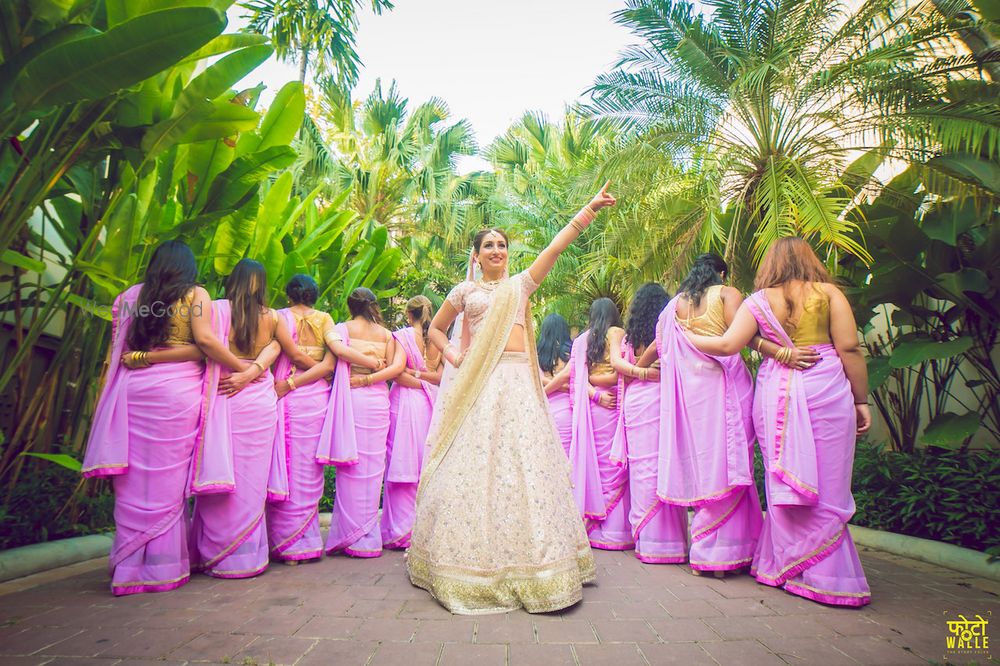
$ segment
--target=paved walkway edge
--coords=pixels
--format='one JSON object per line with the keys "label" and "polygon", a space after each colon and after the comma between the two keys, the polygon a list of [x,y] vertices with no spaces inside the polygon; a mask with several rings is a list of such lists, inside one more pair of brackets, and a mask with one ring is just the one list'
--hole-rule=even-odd
{"label": "paved walkway edge", "polygon": [[[995,581],[1000,581],[1000,561],[991,562],[985,553],[941,542],[849,525],[851,535],[857,544],[951,569]],[[113,533],[78,537],[42,543],[0,551],[0,583],[53,569],[107,556],[113,543]],[[321,513],[320,518],[321,525],[329,526],[330,513]]]}
{"label": "paved walkway edge", "polygon": [[849,530],[856,544],[876,549],[995,581],[1000,581],[1000,560],[990,563],[988,554],[947,543],[862,527],[851,524]]}
{"label": "paved walkway edge", "polygon": [[0,582],[16,579],[41,572],[93,559],[107,556],[113,543],[113,534],[97,534],[46,542],[0,551]]}
{"label": "paved walkway edge", "polygon": [[[107,556],[113,544],[114,533],[90,535],[46,542],[0,551],[0,583],[20,578],[69,565]],[[319,519],[321,527],[329,527],[332,513],[319,513]]]}

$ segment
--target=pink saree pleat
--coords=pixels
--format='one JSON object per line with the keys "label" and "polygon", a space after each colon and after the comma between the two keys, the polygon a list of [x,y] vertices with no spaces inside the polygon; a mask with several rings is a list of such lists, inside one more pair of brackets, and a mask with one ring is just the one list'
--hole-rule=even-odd
{"label": "pink saree pleat", "polygon": [[759,501],[753,481],[752,381],[740,355],[718,357],[704,354],[692,346],[676,317],[678,297],[674,297],[661,314],[657,326],[657,345],[661,369],[661,418],[658,491],[661,500],[675,506],[695,508],[690,527],[690,565],[692,569],[722,571],[739,569],[751,563],[762,524]]}
{"label": "pink saree pleat", "polygon": [[114,476],[116,539],[110,555],[113,594],[118,595],[171,590],[182,585],[189,579],[188,518],[185,503],[185,490],[199,423],[204,365],[199,362],[157,364],[148,368],[127,371],[123,380],[125,393],[128,397],[129,452],[127,473]]}
{"label": "pink saree pleat", "polygon": [[358,460],[357,464],[341,467],[337,470],[335,500],[329,535],[324,548],[328,554],[342,552],[355,557],[380,557],[383,547],[379,519],[379,510],[383,478],[385,471],[386,447],[389,425],[389,408],[388,387],[382,382],[369,386],[350,389],[350,402],[352,407]]}
{"label": "pink saree pleat", "polygon": [[[834,605],[861,606],[870,602],[870,591],[846,524],[856,510],[850,487],[857,425],[851,390],[838,354],[831,344],[814,346],[821,360],[806,371],[792,370],[768,358],[759,372],[753,413],[766,468],[768,511],[751,569],[758,581],[810,599]],[[764,337],[784,345],[792,344],[771,310],[763,291],[746,300]]]}
{"label": "pink saree pleat", "polygon": [[267,568],[269,551],[264,517],[269,473],[277,425],[276,401],[272,376],[269,370],[262,380],[250,384],[237,394],[225,399],[224,405],[230,413],[235,489],[232,493],[199,496],[196,501],[193,528],[202,569],[209,575],[225,578],[242,578],[256,576]]}
{"label": "pink saree pleat", "polygon": [[323,422],[330,394],[330,386],[324,379],[296,389],[282,397],[289,477],[289,496],[287,500],[268,503],[266,513],[269,544],[274,558],[282,560],[304,560],[318,558],[324,553],[318,518],[318,505],[324,490],[323,466],[315,461],[316,445]]}
{"label": "pink saree pleat", "polygon": [[[277,496],[280,489],[287,496],[287,479],[283,455],[275,455],[279,426],[273,376],[269,370],[259,379],[232,396],[215,395],[206,418],[205,451],[225,451],[225,456],[207,457],[194,477],[195,484],[209,489],[215,485],[207,471],[217,467],[220,472],[233,477],[223,486],[227,491],[197,494],[192,525],[192,554],[199,568],[209,575],[222,578],[245,578],[261,574],[268,567],[268,544],[265,523],[265,507],[268,495]],[[228,346],[230,307],[227,300],[213,301],[213,327],[221,342]],[[209,361],[209,375],[215,383],[229,372]],[[224,437],[225,443],[212,441]]]}
{"label": "pink saree pleat", "polygon": [[[619,417],[618,409],[606,408],[595,403],[588,397],[589,373],[586,358],[589,329],[581,332],[574,341],[569,362],[573,417],[570,457],[574,483],[574,496],[584,516],[591,546],[603,550],[624,550],[633,548],[632,531],[628,521],[630,506],[628,491],[628,471],[611,458]],[[617,392],[617,387],[599,388],[598,393]]]}
{"label": "pink saree pleat", "polygon": [[635,556],[641,561],[652,564],[681,563],[687,561],[687,513],[684,508],[663,503],[657,496],[657,467],[659,443],[660,405],[660,391],[658,383],[635,380],[625,387],[622,408],[622,434],[627,440],[627,453],[630,501],[629,521],[635,543]]}
{"label": "pink saree pleat", "polygon": [[[289,494],[286,500],[267,502],[266,521],[269,545],[273,558],[286,561],[315,559],[323,555],[323,545],[318,516],[318,505],[324,490],[323,466],[316,462],[316,450],[330,398],[330,384],[324,379],[298,388],[277,401],[278,418],[283,421],[284,438],[282,454],[286,457],[289,481]],[[282,354],[275,365],[275,379],[284,381],[291,375],[292,363],[286,355]],[[294,314],[288,308],[278,311],[292,335],[293,342],[298,343],[297,330]]]}
{"label": "pink saree pleat", "polygon": [[[382,507],[381,530],[384,547],[394,549],[409,548],[415,513],[416,493],[425,456],[426,441],[438,387],[423,381],[421,388],[409,388],[395,382],[389,392],[389,425],[386,453],[387,457]],[[406,353],[407,368],[425,373],[427,368],[419,351],[412,328],[405,328],[393,334]]]}
{"label": "pink saree pleat", "polygon": [[565,391],[557,391],[547,396],[551,413],[554,421],[562,444],[567,456],[569,456],[572,437],[572,412],[571,401],[569,393]]}

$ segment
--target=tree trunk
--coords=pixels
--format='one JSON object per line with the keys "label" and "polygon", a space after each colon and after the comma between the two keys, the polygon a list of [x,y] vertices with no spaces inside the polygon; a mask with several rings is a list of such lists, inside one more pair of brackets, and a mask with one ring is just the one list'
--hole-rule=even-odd
{"label": "tree trunk", "polygon": [[308,66],[309,48],[303,44],[300,48],[299,78],[299,81],[304,84]]}

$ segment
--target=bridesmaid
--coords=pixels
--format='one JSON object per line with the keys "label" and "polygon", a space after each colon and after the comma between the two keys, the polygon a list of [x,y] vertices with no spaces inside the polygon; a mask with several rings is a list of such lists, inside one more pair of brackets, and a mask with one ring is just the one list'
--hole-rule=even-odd
{"label": "bridesmaid", "polygon": [[868,431],[872,420],[867,402],[867,373],[850,304],[806,242],[798,238],[782,238],[772,245],[758,270],[755,282],[757,291],[741,305],[725,335],[714,337],[690,334],[693,344],[704,353],[717,355],[736,354],[758,334],[770,344],[781,346],[775,357],[788,360],[796,347],[812,347],[818,355],[818,361],[800,360],[789,367],[768,358],[759,369],[753,409],[754,423],[764,459],[768,510],[750,571],[758,581],[818,602],[844,606],[862,606],[870,603],[870,590],[846,524],[856,510],[850,485],[856,436]]}
{"label": "bridesmaid", "polygon": [[278,398],[279,446],[288,464],[289,494],[287,500],[268,503],[266,515],[269,544],[272,558],[291,564],[321,557],[324,552],[318,517],[318,504],[324,492],[323,466],[316,461],[316,449],[330,401],[330,384],[328,379],[334,371],[336,354],[371,369],[379,368],[376,360],[352,349],[338,340],[333,330],[334,323],[330,315],[312,308],[318,297],[318,285],[309,275],[297,274],[286,285],[285,291],[290,306],[279,311],[276,335],[283,351],[275,367],[275,390]]}
{"label": "bridesmaid", "polygon": [[760,505],[753,479],[753,454],[754,432],[751,416],[753,394],[751,377],[740,355],[718,357],[702,354],[688,342],[685,331],[714,336],[725,333],[743,299],[739,291],[723,284],[727,266],[720,256],[710,253],[698,256],[675,297],[661,315],[657,332],[657,348],[646,351],[639,366],[659,359],[662,376],[663,420],[660,431],[658,492],[661,499],[676,508],[693,507],[694,513],[690,528],[690,567],[694,574],[711,570],[717,577],[749,566],[762,524]]}
{"label": "bridesmaid", "polygon": [[389,394],[387,382],[397,377],[404,369],[406,358],[402,348],[385,327],[374,293],[360,286],[348,296],[348,306],[352,320],[335,328],[336,332],[347,345],[377,360],[391,360],[386,368],[374,372],[342,359],[338,361],[332,397],[334,409],[324,425],[324,436],[329,435],[329,444],[320,443],[320,459],[339,466],[336,477],[335,503],[325,549],[328,554],[342,552],[350,556],[371,558],[381,556],[383,544],[379,520],[379,511],[389,426]]}
{"label": "bridesmaid", "polygon": [[112,314],[112,334],[106,379],[95,411],[83,465],[84,477],[112,477],[114,491],[116,532],[109,560],[112,593],[117,596],[175,589],[189,581],[190,569],[186,488],[198,436],[203,395],[203,352],[237,371],[245,366],[212,337],[206,318],[200,315],[211,306],[207,292],[196,284],[197,264],[191,249],[179,240],[164,242],[155,249],[142,283],[134,285],[115,298]]}
{"label": "bridesmaid", "polygon": [[547,392],[553,378],[566,368],[569,360],[571,345],[570,331],[565,319],[554,312],[546,316],[541,324],[537,346],[537,352],[543,381],[546,385],[547,397],[551,413],[567,456],[569,452],[572,434],[572,412],[568,384],[563,384],[557,388],[555,384],[551,384],[552,390]]}
{"label": "bridesmaid", "polygon": [[588,329],[579,335],[574,342],[569,363],[571,390],[573,401],[573,427],[570,455],[574,476],[574,493],[586,519],[591,546],[603,550],[626,550],[635,547],[628,519],[630,506],[628,488],[628,472],[612,460],[611,450],[619,418],[618,374],[612,366],[610,359],[611,349],[620,345],[624,335],[618,310],[613,301],[607,298],[599,298],[591,305]]}
{"label": "bridesmaid", "polygon": [[406,365],[404,372],[397,376],[389,392],[390,416],[381,528],[384,547],[392,549],[404,549],[409,547],[414,515],[417,486],[424,460],[427,435],[441,377],[441,355],[435,346],[427,344],[427,336],[432,317],[432,304],[427,297],[418,294],[406,303],[405,310],[409,326],[392,333],[397,345],[405,353]]}
{"label": "bridesmaid", "polygon": [[266,305],[266,275],[263,265],[253,260],[243,259],[237,263],[225,284],[226,298],[211,303],[215,333],[235,356],[246,364],[248,369],[218,378],[220,398],[209,407],[206,439],[226,438],[231,449],[229,455],[232,477],[224,484],[230,492],[200,495],[196,498],[192,531],[195,553],[205,574],[221,578],[246,578],[258,575],[267,569],[269,552],[265,519],[266,499],[288,496],[284,454],[275,448],[278,427],[275,390],[269,367],[278,355],[279,347],[274,337],[278,322],[276,313]]}
{"label": "bridesmaid", "polygon": [[661,423],[664,416],[661,409],[661,393],[658,364],[651,368],[640,368],[635,365],[636,357],[648,349],[655,350],[656,325],[661,312],[671,297],[658,283],[647,283],[637,290],[630,307],[626,333],[619,346],[611,348],[611,362],[619,377],[619,393],[623,395],[620,418],[610,458],[628,469],[631,507],[629,521],[635,543],[635,555],[640,561],[651,564],[680,563],[687,561],[687,509],[662,503],[657,494],[657,486]]}

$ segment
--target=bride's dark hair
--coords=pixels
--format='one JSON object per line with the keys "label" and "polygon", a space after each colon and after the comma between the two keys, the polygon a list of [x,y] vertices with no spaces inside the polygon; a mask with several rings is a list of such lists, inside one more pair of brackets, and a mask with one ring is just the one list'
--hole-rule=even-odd
{"label": "bride's dark hair", "polygon": [[494,228],[487,228],[479,231],[474,237],[473,242],[473,246],[476,253],[479,253],[482,243],[486,236],[492,233],[499,234],[509,246],[509,239],[506,233],[502,230]]}

